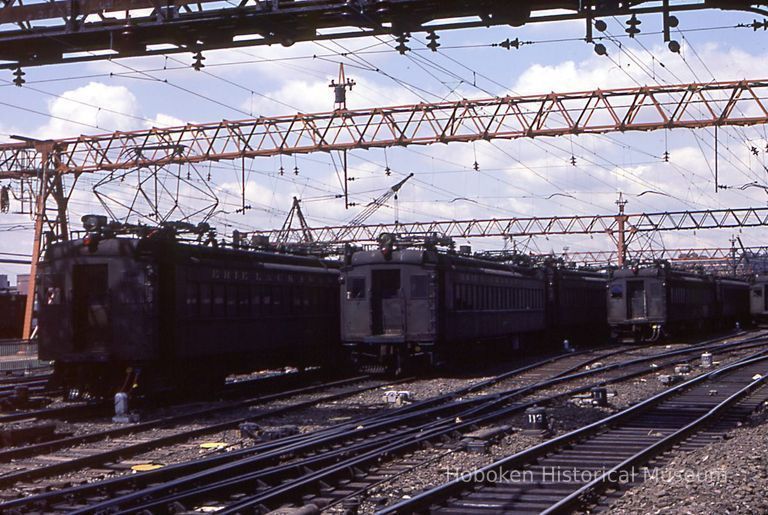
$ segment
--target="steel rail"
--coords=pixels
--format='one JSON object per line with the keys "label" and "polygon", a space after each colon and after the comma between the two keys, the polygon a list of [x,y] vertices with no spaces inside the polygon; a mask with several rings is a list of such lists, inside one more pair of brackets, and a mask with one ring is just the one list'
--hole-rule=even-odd
{"label": "steel rail", "polygon": [[[319,480],[329,481],[336,475],[379,459],[383,454],[400,452],[417,444],[435,439],[449,433],[457,433],[519,412],[532,406],[586,391],[606,380],[581,386],[567,392],[510,406],[502,406],[513,399],[531,393],[536,387],[522,388],[471,400],[467,399],[456,405],[467,409],[454,414],[464,422],[455,424],[452,418],[448,420],[432,421],[420,426],[404,428],[405,419],[398,417],[384,417],[383,423],[374,425],[367,421],[365,430],[343,435],[349,439],[360,438],[362,434],[393,426],[399,427],[401,439],[387,438],[356,449],[363,450],[374,447],[366,453],[352,458],[315,473],[309,473],[309,477],[301,477],[227,508],[221,513],[234,513],[257,504],[265,504],[302,489]],[[249,461],[247,465],[239,465],[237,469],[256,470],[260,471],[231,479],[221,477],[228,475],[226,467],[212,470],[190,479],[182,479],[84,509],[79,514],[94,513],[108,509],[131,510],[150,510],[169,503],[202,496],[223,490],[230,491],[238,485],[242,486],[258,480],[267,481],[270,473],[283,474],[287,469],[268,471],[259,468],[258,463]],[[611,383],[648,373],[648,369],[642,368],[611,379]],[[120,506],[121,502],[130,502],[131,498],[146,501],[139,506]],[[174,494],[149,501],[153,494],[172,490]],[[424,414],[431,420],[437,413],[433,408]],[[326,445],[339,445],[338,437]],[[299,449],[290,448],[290,455],[295,455]],[[585,374],[578,373],[569,377],[580,378]],[[554,378],[547,385],[562,382]],[[344,447],[350,456],[353,448]],[[593,371],[604,371],[606,367],[601,367]],[[753,342],[748,345],[766,345]],[[749,339],[739,343],[743,344],[754,339]],[[671,355],[676,356],[680,352],[674,351]],[[689,353],[699,351],[688,349]],[[288,479],[280,475],[282,481]]]}
{"label": "steel rail", "polygon": [[[620,463],[604,474],[574,492],[543,512],[542,515],[552,515],[574,509],[580,504],[580,500],[587,495],[598,491],[613,483],[611,479],[619,472],[629,470],[643,463],[667,450],[708,426],[730,408],[736,404],[768,380],[768,374],[764,374],[727,398],[705,414],[671,434]],[[714,372],[710,376],[715,377],[726,373],[735,367],[731,366]],[[753,362],[765,360],[765,357],[755,358]]]}
{"label": "steel rail", "polygon": [[[399,411],[401,416],[417,409],[424,409],[428,415],[436,414],[445,407],[433,407],[441,402],[447,402],[459,395],[477,390],[517,374],[523,373],[539,366],[543,366],[565,358],[571,358],[580,354],[567,353],[540,361],[481,382],[435,398],[417,402]],[[213,457],[197,463],[175,465],[147,473],[131,478],[131,482],[145,481],[156,483],[167,476],[179,473],[180,470],[193,473],[199,469],[208,469],[221,463],[248,456],[258,452],[268,452],[274,450],[275,444],[257,445],[251,449],[231,452],[222,457]],[[299,435],[280,440],[279,445],[289,445],[300,440],[309,442],[334,435],[342,434],[346,437],[349,431],[364,423],[370,429],[373,423],[382,417],[373,415],[339,427],[334,427],[314,433],[309,439],[304,435]],[[35,502],[52,502],[51,500],[60,497],[56,491],[46,494],[38,495]],[[123,478],[116,478],[96,485],[100,490],[115,484],[120,484]],[[76,491],[80,495],[91,491],[94,485],[87,485],[69,490],[69,495]],[[22,449],[0,453],[0,459],[9,459],[17,457],[13,452],[25,452]],[[25,504],[26,499],[0,504],[0,508],[19,506]],[[612,351],[581,361],[582,365],[615,353],[617,351]],[[51,445],[39,444],[35,451],[43,452]],[[406,379],[387,384],[396,384]]]}
{"label": "steel rail", "polygon": [[[529,448],[523,451],[488,465],[472,473],[472,477],[481,478],[491,471],[505,469],[518,469],[553,451],[598,433],[611,426],[629,419],[654,407],[688,389],[721,374],[758,362],[768,360],[767,351],[763,351],[750,357],[711,372],[702,374],[645,400],[618,413],[609,416],[588,425]],[[422,493],[410,499],[385,508],[377,512],[378,515],[389,515],[403,513],[414,513],[422,511],[439,501],[456,495],[467,487],[466,479],[459,478]]]}
{"label": "steel rail", "polygon": [[[458,409],[463,409],[459,416],[481,416],[488,410],[499,409],[495,417],[504,416],[543,401],[539,399],[519,406],[497,408],[504,402],[531,392],[531,388],[519,388],[498,394],[472,399],[466,399],[451,406],[434,406],[430,400],[422,401],[423,411],[415,413],[407,408],[399,411],[394,415],[374,415],[310,435],[300,435],[280,441],[285,448],[281,450],[274,445],[260,446],[249,450],[235,451],[225,456],[209,458],[201,462],[175,465],[137,476],[131,476],[130,483],[136,487],[139,483],[172,485],[175,490],[193,483],[193,490],[220,479],[227,469],[234,471],[250,467],[255,463],[265,464],[265,460],[273,459],[287,453],[294,455],[302,448],[306,450],[316,448],[320,445],[329,445],[384,430],[391,424],[396,423],[400,426],[408,420],[428,419],[427,424],[419,427],[415,434],[425,435],[424,431],[435,428],[429,424],[437,416],[445,417],[447,413],[454,413]],[[17,509],[29,502],[40,504],[51,503],[64,496],[81,496],[114,488],[120,489],[126,478],[116,478],[105,482],[76,487],[62,492],[53,492],[15,501],[0,506]],[[685,349],[690,353],[699,351],[704,348],[721,349],[728,347],[762,345],[759,341],[766,338],[758,336],[735,342],[718,343],[725,338],[717,338]],[[108,504],[113,508],[120,503],[137,498],[130,494],[94,508],[106,509]],[[147,500],[152,492],[162,492],[163,485],[142,491],[138,498]],[[643,367],[613,380],[618,380],[647,373],[649,369]],[[675,357],[680,354],[680,350],[647,356],[646,360],[658,360],[661,355]],[[196,474],[203,469],[213,473],[212,477],[202,473],[185,479],[174,479],[175,474]],[[450,425],[443,429],[452,431],[471,427],[477,420],[473,420],[457,428]],[[605,379],[573,390],[578,393],[587,391]],[[581,363],[586,363],[617,353],[611,350]],[[599,373],[617,367],[611,365],[594,369],[592,373]],[[551,384],[558,384],[561,380],[556,373]],[[579,378],[585,374],[579,373],[570,377]],[[447,394],[445,400],[450,400],[455,395]],[[241,463],[227,465],[233,459]],[[201,484],[194,484],[201,478],[206,478]],[[470,385],[467,389],[475,389],[479,385]],[[573,392],[552,397],[558,398]],[[393,423],[392,416],[399,417]],[[489,420],[495,415],[488,415]],[[638,360],[630,360],[634,364]]]}
{"label": "steel rail", "polygon": [[[80,457],[64,462],[53,463],[47,466],[13,472],[0,476],[0,487],[12,485],[20,481],[25,481],[74,470],[80,467],[103,463],[109,460],[139,453],[167,444],[235,427],[240,423],[277,415],[310,406],[322,402],[332,401],[352,394],[380,387],[382,383],[329,395],[323,397],[264,411],[260,413],[231,419],[193,430],[183,431],[166,436],[113,449],[94,455]],[[362,381],[360,377],[263,396],[222,406],[215,407],[149,421],[125,427],[96,432],[33,445],[0,451],[0,461],[14,460],[80,444],[99,441],[108,438],[147,431],[198,417],[286,398],[296,395],[313,392],[321,389],[341,386]],[[0,504],[0,508],[4,508],[5,504]]]}

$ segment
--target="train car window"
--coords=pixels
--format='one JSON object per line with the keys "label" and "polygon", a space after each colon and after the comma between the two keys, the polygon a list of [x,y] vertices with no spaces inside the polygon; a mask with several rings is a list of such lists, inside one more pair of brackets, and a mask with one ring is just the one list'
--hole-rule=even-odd
{"label": "train car window", "polygon": [[227,297],[227,313],[226,313],[228,317],[233,317],[237,316],[237,289],[236,285],[227,285],[226,291]]}
{"label": "train car window", "polygon": [[237,287],[238,305],[238,316],[243,317],[247,317],[250,313],[251,308],[250,307],[250,288],[246,285],[240,285]]}
{"label": "train car window", "polygon": [[610,292],[611,298],[613,298],[618,299],[623,297],[623,286],[620,284],[613,284],[610,288]]}
{"label": "train car window", "polygon": [[271,286],[271,294],[273,310],[273,313],[278,314],[282,314],[284,306],[283,297],[283,289],[278,286]]}
{"label": "train car window", "polygon": [[211,293],[212,285],[208,283],[200,283],[200,315],[208,317],[212,314],[211,303],[212,296]]}
{"label": "train car window", "polygon": [[424,299],[428,297],[429,276],[425,275],[414,275],[410,277],[411,285],[411,299]]}
{"label": "train car window", "polygon": [[292,300],[292,308],[294,313],[300,313],[301,309],[304,304],[304,298],[306,295],[306,288],[299,286],[291,288],[291,294],[290,296]]}
{"label": "train car window", "polygon": [[347,300],[365,299],[366,293],[366,281],[365,277],[349,277],[347,281]]}
{"label": "train car window", "polygon": [[226,311],[225,298],[226,292],[225,285],[221,284],[214,284],[213,289],[213,297],[212,301],[213,307],[212,314],[216,317],[221,317],[225,316]]}
{"label": "train car window", "polygon": [[372,289],[374,292],[378,292],[378,297],[382,299],[395,299],[399,297],[401,286],[401,276],[399,268],[392,270],[374,270],[372,273]]}
{"label": "train car window", "polygon": [[262,298],[262,312],[269,315],[272,311],[272,290],[271,286],[265,285],[260,286]]}
{"label": "train car window", "polygon": [[199,293],[200,287],[199,283],[193,281],[187,282],[187,295],[186,299],[187,309],[187,314],[192,317],[199,316]]}
{"label": "train car window", "polygon": [[261,312],[261,287],[258,285],[253,285],[250,290],[251,298],[251,315],[258,316]]}
{"label": "train car window", "polygon": [[758,288],[753,289],[753,296],[757,298],[759,298],[763,296],[763,294],[762,287]]}

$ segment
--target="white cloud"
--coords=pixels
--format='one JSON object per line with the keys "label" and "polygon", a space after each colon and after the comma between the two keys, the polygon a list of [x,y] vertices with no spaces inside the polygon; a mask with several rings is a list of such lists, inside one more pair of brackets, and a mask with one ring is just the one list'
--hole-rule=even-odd
{"label": "white cloud", "polygon": [[159,113],[145,123],[145,127],[150,128],[154,127],[158,128],[173,127],[183,126],[189,123],[196,123],[192,121],[186,122],[174,116],[162,113]]}
{"label": "white cloud", "polygon": [[82,134],[91,134],[96,132],[115,130],[129,130],[135,128],[138,124],[138,120],[134,117],[138,115],[138,100],[129,89],[123,86],[112,86],[97,82],[91,82],[86,85],[63,93],[57,98],[49,102],[48,107],[51,117],[47,123],[37,131],[38,138],[59,138]]}
{"label": "white cloud", "polygon": [[680,55],[671,53],[663,46],[652,47],[649,52],[633,51],[627,55],[621,54],[609,45],[609,58],[593,55],[581,61],[567,60],[553,65],[533,64],[520,75],[512,89],[517,94],[536,94],[554,91],[576,91],[628,87],[661,83],[678,83],[717,80],[722,81],[743,79],[754,75],[754,70],[762,69],[768,54],[763,51],[751,53],[738,48],[717,43],[708,43],[696,49],[701,60],[685,44]]}

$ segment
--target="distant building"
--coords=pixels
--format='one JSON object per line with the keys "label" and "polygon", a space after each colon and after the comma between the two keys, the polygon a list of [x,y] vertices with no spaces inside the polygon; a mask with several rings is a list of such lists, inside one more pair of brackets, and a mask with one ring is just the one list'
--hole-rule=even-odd
{"label": "distant building", "polygon": [[28,291],[29,283],[29,274],[17,274],[17,289],[19,293],[23,295],[27,295]]}
{"label": "distant building", "polygon": [[0,274],[0,290],[6,290],[10,289],[10,284],[8,280],[8,276],[3,274]]}

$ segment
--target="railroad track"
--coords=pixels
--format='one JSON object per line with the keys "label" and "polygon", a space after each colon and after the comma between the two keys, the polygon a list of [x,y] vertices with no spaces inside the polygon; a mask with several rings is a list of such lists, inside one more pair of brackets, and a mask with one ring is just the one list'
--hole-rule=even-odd
{"label": "railroad track", "polygon": [[[231,399],[244,398],[257,392],[261,394],[266,393],[273,393],[289,389],[294,389],[304,384],[323,379],[323,373],[319,368],[300,373],[284,373],[250,379],[227,382],[218,394],[225,399]],[[0,414],[0,424],[28,420],[47,420],[51,419],[68,420],[80,420],[94,417],[110,415],[112,408],[112,399],[91,399],[82,401],[74,401],[62,406],[41,408],[32,410],[22,410]],[[61,395],[62,391],[46,390],[39,391],[50,396]],[[6,387],[7,393],[3,394],[0,385],[0,398],[13,394],[13,386]],[[29,383],[43,380],[31,378],[24,379]]]}
{"label": "railroad track", "polygon": [[[446,439],[521,412],[537,403],[559,399],[589,390],[594,384],[587,384],[543,398],[521,400],[538,390],[592,374],[604,374],[606,370],[619,370],[622,364],[608,365],[583,372],[572,372],[595,360],[604,359],[614,351],[586,356],[569,356],[539,364],[540,369],[559,363],[547,381],[499,394],[460,399],[456,398],[514,375],[526,375],[538,368],[534,365],[447,394],[386,413],[364,418],[308,434],[300,435],[202,460],[174,465],[158,470],[128,477],[121,477],[4,503],[0,508],[27,511],[95,513],[109,511],[165,513],[171,505],[176,508],[205,505],[231,513],[253,510],[253,506],[278,507],[288,502],[300,503],[315,502],[320,506],[339,502],[359,493],[377,482],[376,469],[380,460],[403,455],[428,443],[438,445]],[[662,355],[674,362],[682,354],[700,352],[702,348],[720,349],[766,345],[766,337],[727,343],[710,342],[687,349],[661,353],[628,361],[635,367],[616,376],[616,380],[649,372],[648,361],[658,361]],[[640,362],[646,363],[642,370],[636,369]]]}
{"label": "railroad track", "polygon": [[29,388],[30,393],[42,393],[45,391],[48,380],[46,377],[41,378],[35,377],[26,377],[24,378],[18,378],[12,382],[0,383],[0,397],[11,395],[15,392],[16,388],[21,386]]}
{"label": "railroad track", "polygon": [[[139,424],[80,435],[4,451],[0,451],[0,462],[13,462],[13,470],[5,472],[0,464],[0,486],[10,486],[18,482],[53,476],[88,466],[95,466],[102,463],[112,463],[116,456],[124,458],[207,433],[212,433],[233,427],[242,422],[278,415],[286,411],[297,410],[320,402],[333,400],[339,396],[333,395],[281,409],[265,412],[259,415],[248,415],[218,424],[213,424],[202,430],[184,431],[169,429],[166,435],[158,434],[158,429],[187,421],[192,419],[238,408],[242,408],[304,393],[309,393],[330,385],[326,384],[309,388],[289,391],[276,395],[246,400],[212,409],[208,408],[160,420],[154,420]],[[560,355],[496,377],[443,396],[442,400],[450,400],[454,396],[493,384],[514,375],[522,373],[540,366],[551,366],[556,363],[563,363],[562,370],[568,370],[575,366],[579,367],[620,351],[600,352],[586,351],[581,353]],[[0,421],[22,419],[42,413],[48,418],[66,414],[70,416],[74,413],[80,418],[86,414],[94,415],[102,408],[98,405],[82,405],[41,410],[31,413],[0,416]],[[140,442],[101,452],[81,448],[85,445],[133,435],[143,431],[153,431],[151,442]],[[343,392],[340,396],[351,395],[387,384],[407,382],[408,378],[393,382],[377,382],[374,386]],[[44,455],[46,460],[56,460],[54,464],[36,462],[35,457]],[[79,445],[78,456],[69,456],[67,450]],[[50,456],[54,451],[63,451],[57,456]],[[437,402],[436,398],[427,403]],[[359,381],[362,377],[349,382]],[[281,379],[273,376],[272,380]],[[589,353],[587,358],[581,356]]]}
{"label": "railroad track", "polygon": [[38,371],[38,372],[27,374],[8,374],[4,376],[0,376],[0,385],[5,386],[18,384],[22,384],[26,382],[42,380],[48,380],[51,375],[51,371]]}
{"label": "railroad track", "polygon": [[455,480],[380,511],[380,515],[407,513],[465,514],[496,513],[567,513],[587,507],[594,503],[605,489],[618,489],[641,480],[648,470],[641,467],[674,447],[685,443],[699,445],[713,441],[768,401],[768,389],[764,386],[768,375],[768,357],[762,352],[755,356],[699,376],[614,415],[516,454],[475,471],[470,471]]}
{"label": "railroad track", "polygon": [[[369,380],[367,376],[360,376],[268,395],[231,402],[140,423],[74,436],[69,436],[56,440],[0,451],[0,488],[8,488],[19,483],[103,465],[115,466],[121,461],[135,455],[202,436],[238,427],[239,423],[272,417],[311,406],[321,402],[327,402],[380,387],[390,383],[377,380],[359,387],[358,383]],[[256,413],[247,412],[250,408],[277,401],[334,388],[339,390],[326,395],[277,407],[264,409]],[[201,427],[186,430],[184,424],[198,419],[222,415],[223,420],[205,424]]]}

